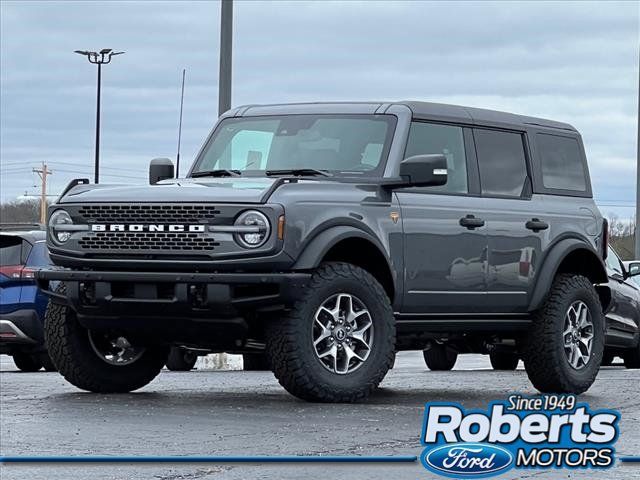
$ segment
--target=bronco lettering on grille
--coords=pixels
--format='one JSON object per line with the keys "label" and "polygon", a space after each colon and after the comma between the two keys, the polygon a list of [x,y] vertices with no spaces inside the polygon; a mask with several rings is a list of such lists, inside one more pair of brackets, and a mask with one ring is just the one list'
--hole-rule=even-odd
{"label": "bronco lettering on grille", "polygon": [[205,232],[206,225],[159,224],[93,224],[91,227],[91,231],[98,232],[151,232],[182,232],[201,233]]}

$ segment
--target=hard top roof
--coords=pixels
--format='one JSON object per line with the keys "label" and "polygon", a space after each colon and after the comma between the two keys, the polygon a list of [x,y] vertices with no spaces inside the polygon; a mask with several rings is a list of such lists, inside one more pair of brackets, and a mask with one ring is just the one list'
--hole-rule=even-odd
{"label": "hard top roof", "polygon": [[510,113],[478,108],[428,102],[407,100],[394,102],[332,102],[298,103],[263,105],[248,105],[236,108],[226,113],[225,116],[252,116],[294,114],[331,114],[364,114],[385,113],[392,105],[403,105],[409,108],[415,117],[428,117],[439,118],[451,121],[457,120],[465,123],[515,126],[523,128],[527,126],[538,126],[575,132],[575,128],[569,124],[546,119]]}

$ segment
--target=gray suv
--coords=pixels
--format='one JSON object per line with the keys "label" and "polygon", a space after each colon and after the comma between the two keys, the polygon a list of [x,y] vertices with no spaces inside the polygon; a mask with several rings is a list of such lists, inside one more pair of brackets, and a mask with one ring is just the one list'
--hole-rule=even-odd
{"label": "gray suv", "polygon": [[[171,346],[244,354],[246,358],[263,359],[287,391],[310,401],[349,402],[365,399],[378,385],[391,367],[397,350],[423,350],[436,354],[478,352],[522,358],[533,385],[542,392],[582,393],[590,387],[598,372],[604,349],[604,311],[611,300],[604,264],[607,249],[606,224],[594,203],[584,148],[578,131],[564,123],[474,108],[408,101],[393,103],[321,103],[238,107],[221,116],[185,178],[176,179],[169,159],[155,159],[150,165],[150,185],[90,185],[87,180],[74,180],[49,211],[49,249],[56,268],[39,273],[39,282],[51,297],[45,332],[51,355],[61,374],[76,387],[95,392],[127,392],[144,386],[160,372]],[[56,290],[47,286],[53,280],[62,282]]]}

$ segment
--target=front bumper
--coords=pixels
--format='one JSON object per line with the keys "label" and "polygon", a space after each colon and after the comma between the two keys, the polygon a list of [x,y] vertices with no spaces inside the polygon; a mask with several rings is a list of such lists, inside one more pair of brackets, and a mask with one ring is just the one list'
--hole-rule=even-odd
{"label": "front bumper", "polygon": [[[48,269],[37,272],[38,286],[56,302],[67,304],[81,315],[101,317],[160,317],[212,319],[216,317],[226,318],[243,315],[247,311],[271,310],[289,305],[295,301],[296,293],[307,284],[311,276],[307,273],[177,273],[121,271],[78,271],[58,269]],[[52,281],[64,282],[67,290],[63,295],[49,286]]]}

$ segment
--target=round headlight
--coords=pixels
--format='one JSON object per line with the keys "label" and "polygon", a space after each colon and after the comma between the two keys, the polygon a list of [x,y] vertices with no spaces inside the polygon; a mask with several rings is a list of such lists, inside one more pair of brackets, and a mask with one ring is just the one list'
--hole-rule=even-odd
{"label": "round headlight", "polygon": [[54,241],[55,242],[60,244],[68,241],[71,236],[71,232],[57,229],[56,226],[69,225],[73,224],[73,221],[70,216],[66,211],[62,210],[57,210],[50,216],[49,224],[51,236]]}
{"label": "round headlight", "polygon": [[261,246],[266,242],[269,237],[270,231],[270,225],[267,217],[259,211],[250,210],[242,213],[236,220],[234,225],[240,227],[254,227],[245,232],[240,232],[235,235],[236,241],[242,246],[246,248],[256,248]]}

